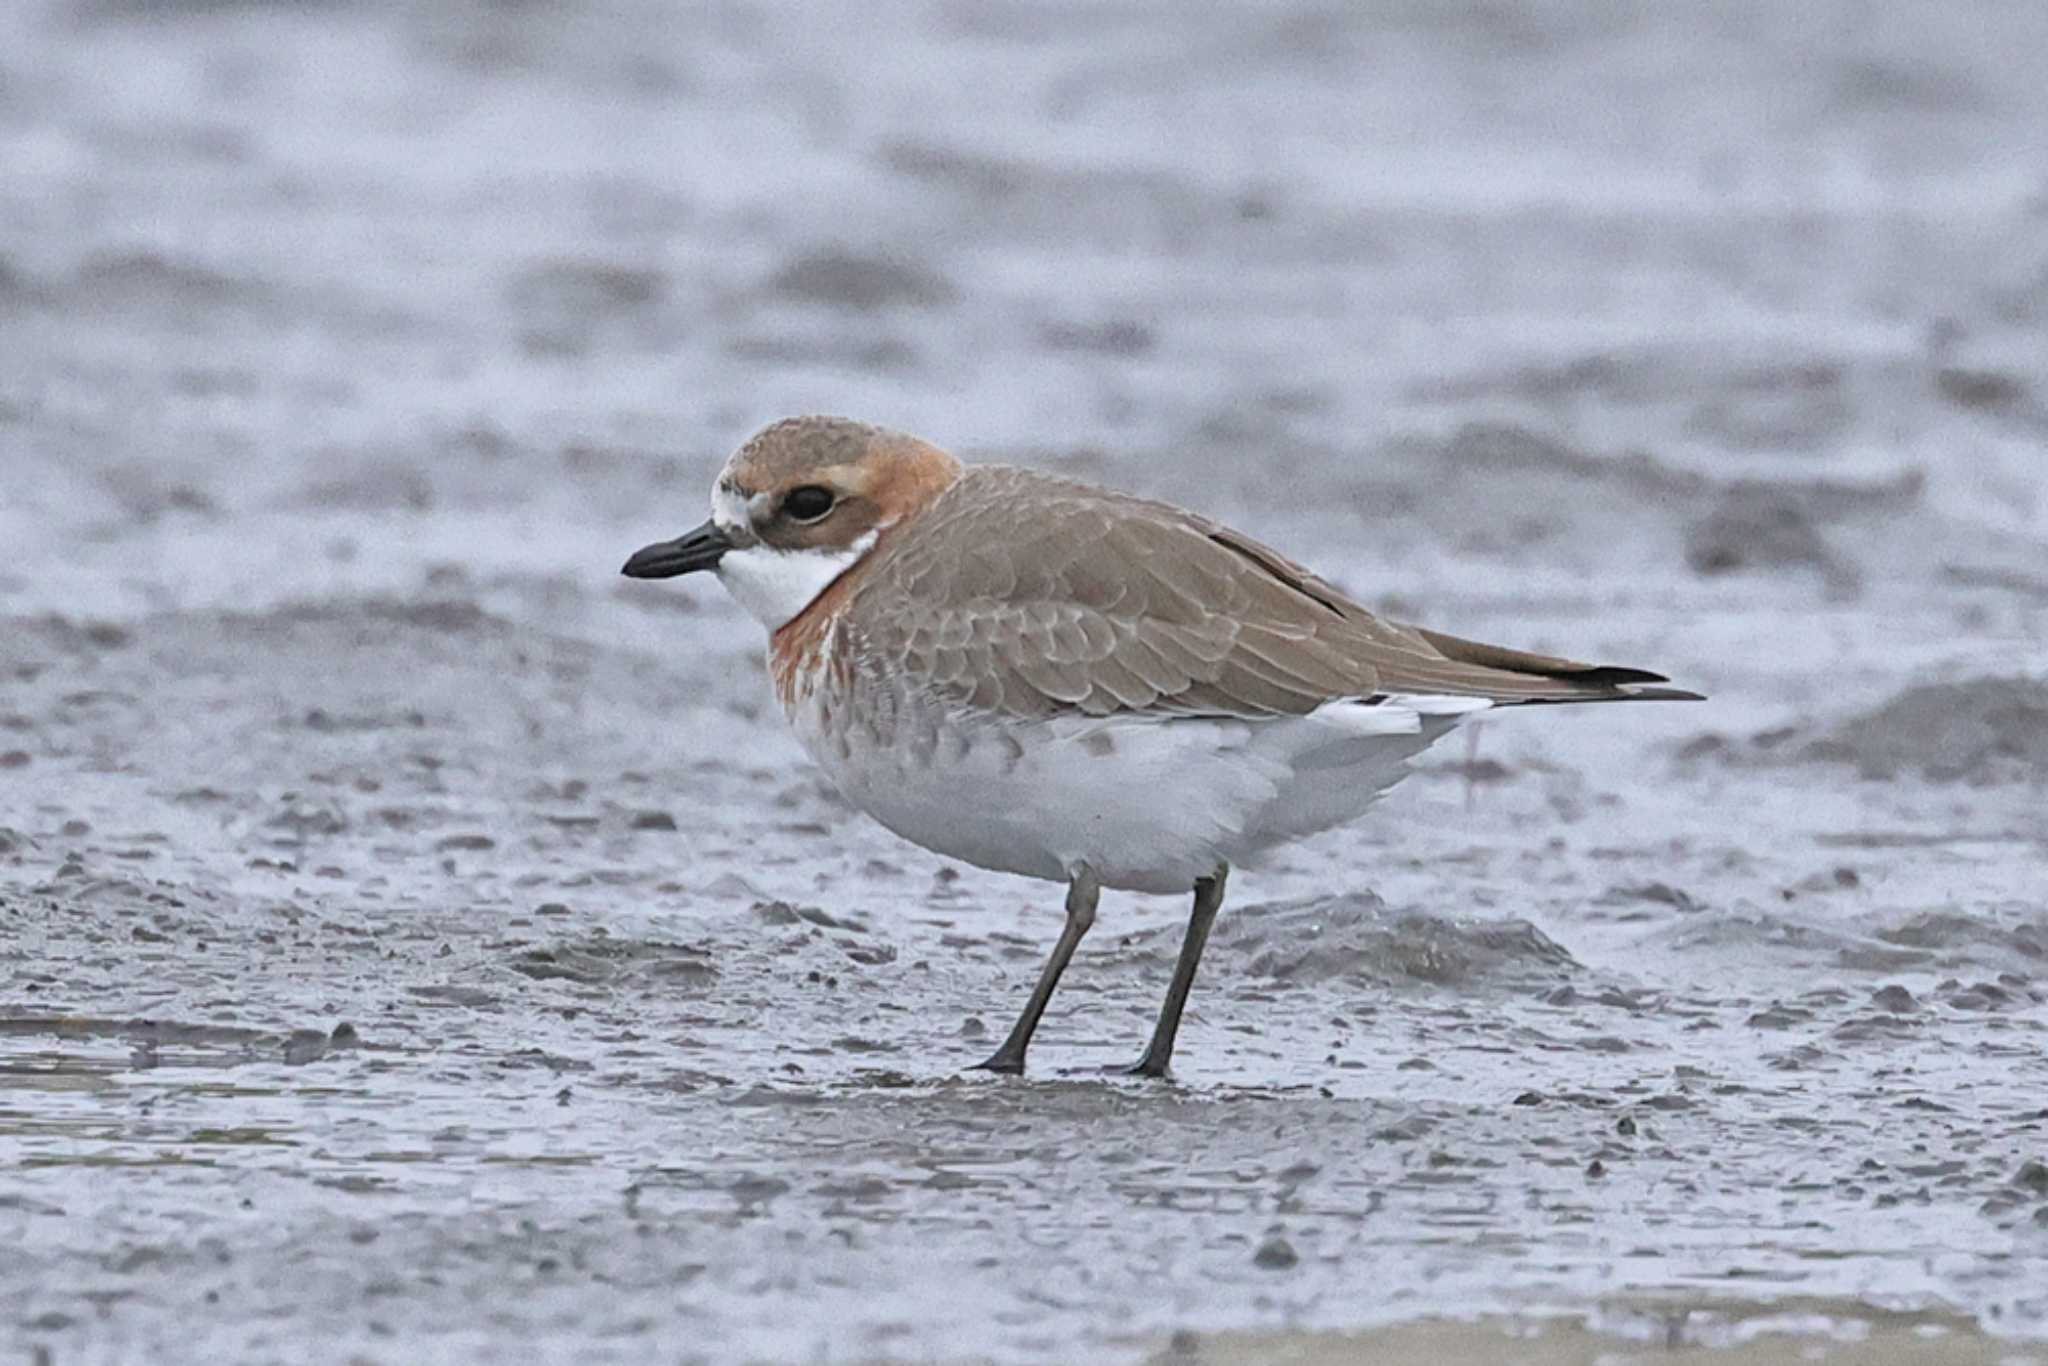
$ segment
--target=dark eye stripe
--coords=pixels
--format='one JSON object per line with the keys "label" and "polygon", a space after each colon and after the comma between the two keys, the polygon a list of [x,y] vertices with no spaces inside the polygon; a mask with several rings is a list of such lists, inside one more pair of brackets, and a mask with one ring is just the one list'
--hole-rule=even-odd
{"label": "dark eye stripe", "polygon": [[797,487],[783,497],[780,507],[783,514],[795,520],[803,522],[815,521],[828,513],[835,504],[835,495],[828,488],[813,485]]}

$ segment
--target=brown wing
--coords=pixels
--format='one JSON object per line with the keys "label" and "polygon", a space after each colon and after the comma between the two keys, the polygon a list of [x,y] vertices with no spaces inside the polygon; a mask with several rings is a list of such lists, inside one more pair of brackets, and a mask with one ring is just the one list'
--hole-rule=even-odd
{"label": "brown wing", "polygon": [[[1690,695],[1633,686],[1664,681],[1658,675],[1514,652],[1383,621],[1328,583],[1258,542],[1183,510],[1014,468],[973,467],[916,521],[917,535],[888,538],[848,607],[858,655],[959,701],[1019,716],[1075,711],[1096,716],[1137,709],[1248,717],[1304,714],[1334,698],[1401,692],[1482,696],[1507,704]],[[1030,518],[1017,516],[1019,498],[1029,498]]]}

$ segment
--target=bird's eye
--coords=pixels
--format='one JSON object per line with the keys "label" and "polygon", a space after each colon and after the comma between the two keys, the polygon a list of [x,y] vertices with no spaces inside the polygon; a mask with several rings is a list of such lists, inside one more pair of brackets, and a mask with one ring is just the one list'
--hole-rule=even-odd
{"label": "bird's eye", "polygon": [[781,511],[787,516],[799,522],[814,522],[832,510],[836,498],[832,491],[822,486],[799,486],[787,494],[782,500]]}

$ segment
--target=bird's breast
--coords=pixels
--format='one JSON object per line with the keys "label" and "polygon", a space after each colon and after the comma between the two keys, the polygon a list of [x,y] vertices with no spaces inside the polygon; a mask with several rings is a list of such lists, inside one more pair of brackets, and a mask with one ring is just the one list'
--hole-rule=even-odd
{"label": "bird's breast", "polygon": [[785,712],[795,724],[805,707],[822,692],[843,695],[852,691],[852,661],[842,614],[835,603],[820,600],[771,634],[768,664],[773,687]]}

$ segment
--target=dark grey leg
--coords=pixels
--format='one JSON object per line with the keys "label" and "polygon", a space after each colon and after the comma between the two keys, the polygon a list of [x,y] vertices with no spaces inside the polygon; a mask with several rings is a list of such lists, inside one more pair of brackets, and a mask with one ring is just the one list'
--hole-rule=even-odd
{"label": "dark grey leg", "polygon": [[1072,876],[1066,901],[1066,919],[1062,932],[1021,1014],[1006,1039],[987,1060],[977,1065],[979,1069],[1008,1074],[1023,1073],[1026,1051],[1057,984],[1080,941],[1094,922],[1101,887],[1092,871],[1084,865]]}
{"label": "dark grey leg", "polygon": [[1182,1013],[1209,933],[1222,903],[1228,871],[1227,865],[1220,865],[1213,876],[1196,881],[1191,916],[1172,979],[1148,1047],[1139,1061],[1128,1069],[1129,1074],[1153,1078],[1166,1078]]}

